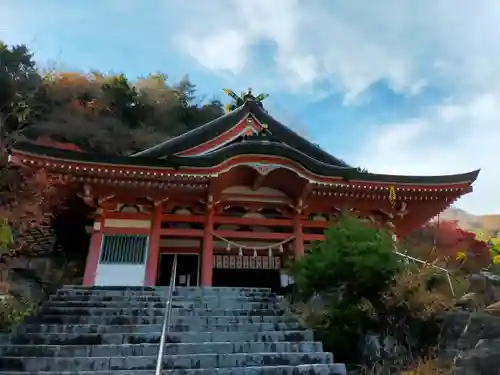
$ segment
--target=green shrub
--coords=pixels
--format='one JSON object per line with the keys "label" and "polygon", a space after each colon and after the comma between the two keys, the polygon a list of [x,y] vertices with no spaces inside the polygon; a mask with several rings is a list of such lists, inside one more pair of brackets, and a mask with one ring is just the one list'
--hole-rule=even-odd
{"label": "green shrub", "polygon": [[5,249],[12,244],[13,240],[12,233],[11,229],[6,220],[2,218],[0,218],[0,250]]}
{"label": "green shrub", "polygon": [[325,232],[325,240],[314,244],[310,253],[291,264],[290,270],[296,282],[297,291],[302,298],[308,298],[318,291],[333,291],[341,287],[344,300],[358,301],[362,298],[371,299],[378,296],[392,281],[400,266],[398,256],[393,252],[394,244],[391,236],[387,231],[371,226],[351,216],[345,214]]}
{"label": "green shrub", "polygon": [[28,316],[32,315],[35,309],[35,306],[28,303],[20,302],[12,298],[8,298],[0,301],[0,330],[6,330],[13,325],[17,325],[23,322]]}
{"label": "green shrub", "polygon": [[401,268],[398,257],[394,252],[394,244],[390,233],[382,229],[371,226],[344,213],[325,233],[325,240],[314,244],[310,253],[290,265],[290,271],[296,282],[296,296],[303,305],[314,303],[311,299],[315,294],[320,294],[325,305],[321,312],[309,317],[305,323],[314,328],[327,349],[331,350],[343,361],[354,364],[358,360],[360,339],[366,332],[377,329],[378,317],[372,313],[382,302],[382,296],[392,283]]}

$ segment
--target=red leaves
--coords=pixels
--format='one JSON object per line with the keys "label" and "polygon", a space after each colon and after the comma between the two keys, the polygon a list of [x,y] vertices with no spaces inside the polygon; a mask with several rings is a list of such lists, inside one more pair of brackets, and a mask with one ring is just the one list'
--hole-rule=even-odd
{"label": "red leaves", "polygon": [[48,136],[41,136],[36,139],[35,143],[39,145],[65,150],[78,151],[80,152],[81,150],[79,147],[71,143],[63,142],[56,141],[51,138]]}
{"label": "red leaves", "polygon": [[467,264],[474,268],[479,268],[486,267],[490,264],[491,260],[488,244],[482,241],[477,240],[475,234],[464,230],[459,227],[457,221],[441,221],[427,224],[414,232],[402,240],[402,245],[420,258],[431,262],[441,258],[447,262],[455,262],[458,253],[462,252],[466,254]]}
{"label": "red leaves", "polygon": [[30,236],[32,231],[44,232],[49,229],[52,209],[58,202],[56,191],[59,181],[51,180],[43,170],[29,170],[6,166],[0,168],[0,218],[7,222],[13,234],[14,242],[9,248],[11,255],[24,248],[29,244],[29,251],[36,251],[36,244],[30,244]]}
{"label": "red leaves", "polygon": [[459,228],[457,221],[446,221],[444,222],[432,224],[437,234],[436,243],[438,252],[443,255],[455,258],[458,252],[464,252],[469,260],[473,259],[474,261],[479,263],[483,266],[487,266],[490,261],[490,257],[488,244],[482,241],[477,240],[475,234]]}

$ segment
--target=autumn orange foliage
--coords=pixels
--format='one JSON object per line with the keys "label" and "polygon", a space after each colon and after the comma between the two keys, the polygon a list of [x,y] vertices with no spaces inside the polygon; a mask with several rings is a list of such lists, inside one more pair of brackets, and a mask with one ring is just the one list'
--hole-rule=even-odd
{"label": "autumn orange foliage", "polygon": [[456,266],[462,262],[459,258],[458,254],[463,252],[466,256],[466,266],[471,270],[476,270],[488,266],[491,262],[491,258],[488,243],[477,240],[475,234],[464,230],[459,227],[457,221],[441,221],[439,222],[431,222],[415,231],[401,241],[401,247],[406,250],[412,255],[424,260],[431,262],[441,261],[450,266]]}
{"label": "autumn orange foliage", "polygon": [[35,229],[39,234],[49,229],[52,209],[60,202],[56,193],[57,187],[60,182],[48,177],[44,170],[37,171],[17,168],[7,165],[3,156],[3,165],[0,165],[0,219],[9,226],[14,238],[14,242],[1,252],[0,259],[14,256],[21,251],[36,252],[36,241],[32,241],[31,235]]}
{"label": "autumn orange foliage", "polygon": [[65,142],[61,142],[53,140],[51,137],[47,136],[41,136],[36,139],[35,143],[42,146],[45,146],[53,148],[65,150],[76,151],[80,152],[83,150],[77,146],[71,143]]}

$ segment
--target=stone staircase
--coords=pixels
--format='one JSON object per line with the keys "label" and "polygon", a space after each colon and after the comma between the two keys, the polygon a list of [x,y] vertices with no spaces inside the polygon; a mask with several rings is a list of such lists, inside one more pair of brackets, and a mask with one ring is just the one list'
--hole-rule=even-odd
{"label": "stone staircase", "polygon": [[[38,314],[0,337],[0,375],[32,374],[47,375],[79,374],[110,375],[154,375],[168,288],[136,287],[99,287],[89,288],[74,286],[63,288],[50,297]],[[332,354],[323,352],[322,343],[314,341],[312,332],[301,328],[295,319],[285,316],[277,298],[268,289],[212,288],[177,288],[174,296],[170,332],[163,359],[163,375],[344,375],[346,371],[344,364],[334,364]]]}

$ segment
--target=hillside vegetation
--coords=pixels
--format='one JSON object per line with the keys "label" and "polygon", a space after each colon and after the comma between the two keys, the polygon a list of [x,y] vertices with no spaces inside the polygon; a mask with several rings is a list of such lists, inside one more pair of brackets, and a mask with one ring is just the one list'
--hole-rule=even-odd
{"label": "hillside vegetation", "polygon": [[26,46],[8,46],[0,41],[0,138],[7,139],[11,143],[21,136],[36,140],[41,136],[50,136],[58,141],[73,143],[83,150],[87,151],[118,155],[125,155],[152,145],[162,140],[184,132],[220,116],[224,111],[221,103],[216,100],[207,100],[197,94],[196,87],[187,76],[176,82],[171,82],[167,74],[160,72],[137,78],[131,79],[122,74],[106,73],[95,71],[84,72],[52,71],[41,72],[36,65],[31,52]]}
{"label": "hillside vegetation", "polygon": [[500,215],[472,215],[463,210],[452,207],[443,212],[440,216],[441,219],[452,221],[456,221],[459,227],[475,234],[477,239],[488,243],[495,246],[500,249]]}
{"label": "hillside vegetation", "polygon": [[[49,70],[41,71],[35,62],[31,51],[24,45],[10,46],[0,41],[0,283],[4,280],[11,260],[20,256],[32,256],[54,251],[55,247],[40,246],[33,234],[51,236],[49,230],[53,222],[48,212],[60,214],[67,204],[53,194],[58,181],[49,180],[43,171],[33,172],[18,169],[8,164],[7,151],[17,140],[27,140],[52,145],[56,142],[62,145],[74,144],[73,149],[111,155],[126,155],[151,146],[221,116],[224,112],[222,104],[216,100],[209,100],[198,94],[196,88],[187,75],[177,82],[172,82],[166,73],[158,72],[133,79],[118,73],[106,73],[93,70],[82,72]],[[81,241],[75,241],[85,252],[88,245]],[[66,248],[77,254],[74,244]]]}
{"label": "hillside vegetation", "polygon": [[441,214],[441,218],[447,220],[456,220],[461,228],[474,232],[482,232],[486,235],[497,237],[500,231],[500,215],[473,215],[463,210],[453,207],[448,209]]}

